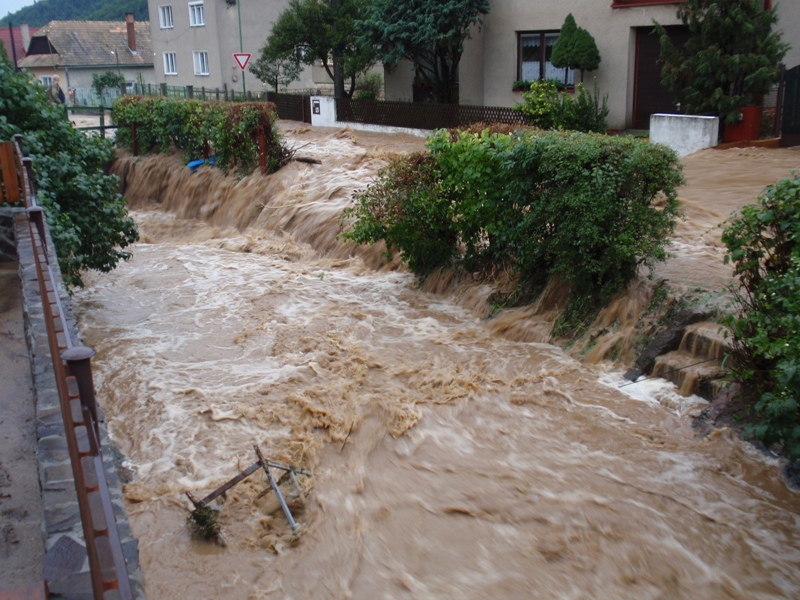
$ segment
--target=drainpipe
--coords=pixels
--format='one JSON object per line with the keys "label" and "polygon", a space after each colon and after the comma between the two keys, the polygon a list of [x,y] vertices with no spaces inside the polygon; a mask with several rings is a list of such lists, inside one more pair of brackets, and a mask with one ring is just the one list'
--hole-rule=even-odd
{"label": "drainpipe", "polygon": [[15,69],[15,71],[18,70],[17,65],[17,58],[14,38],[13,25],[10,20],[8,25],[9,31],[9,35],[11,43],[12,55],[13,62]]}

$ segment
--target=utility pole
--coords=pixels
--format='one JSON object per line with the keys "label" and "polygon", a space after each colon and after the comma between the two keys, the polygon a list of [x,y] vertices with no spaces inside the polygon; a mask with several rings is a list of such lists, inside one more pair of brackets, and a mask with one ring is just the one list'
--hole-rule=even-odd
{"label": "utility pole", "polygon": [[[334,96],[337,98],[344,98],[346,94],[344,90],[344,76],[342,67],[341,52],[340,46],[337,41],[332,50],[332,54],[334,75]],[[330,0],[330,4],[334,21],[333,28],[336,32],[336,22],[338,19],[337,9],[338,11],[338,0]]]}
{"label": "utility pole", "polygon": [[[240,6],[241,0],[237,0],[238,25],[239,27],[240,49],[240,53],[243,53],[243,39],[242,35],[241,14]],[[245,70],[243,68],[241,74],[242,78],[243,96],[243,100],[246,100]]]}

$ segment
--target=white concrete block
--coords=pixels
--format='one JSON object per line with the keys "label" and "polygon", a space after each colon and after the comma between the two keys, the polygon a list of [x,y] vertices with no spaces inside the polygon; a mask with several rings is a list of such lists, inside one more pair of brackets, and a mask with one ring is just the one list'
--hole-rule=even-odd
{"label": "white concrete block", "polygon": [[312,125],[319,126],[336,127],[336,113],[335,98],[324,96],[311,96],[311,117]]}
{"label": "white concrete block", "polygon": [[693,153],[704,148],[717,146],[719,131],[719,117],[672,114],[653,114],[650,118],[650,142],[659,143],[666,145],[675,150],[680,157]]}
{"label": "white concrete block", "polygon": [[341,128],[349,127],[350,129],[385,133],[405,133],[421,137],[427,137],[434,132],[430,130],[426,130],[375,125],[369,124],[345,122],[340,122],[336,120],[336,107],[334,98],[327,96],[311,96],[311,120],[313,126],[320,126]]}

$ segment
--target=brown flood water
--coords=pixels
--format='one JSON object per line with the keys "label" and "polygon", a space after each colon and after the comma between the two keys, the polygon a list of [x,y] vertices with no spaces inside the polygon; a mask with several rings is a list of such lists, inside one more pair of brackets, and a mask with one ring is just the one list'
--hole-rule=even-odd
{"label": "brown flood water", "polygon": [[[724,430],[698,440],[690,422],[706,403],[701,398],[680,396],[672,385],[656,379],[620,389],[622,375],[609,364],[587,364],[548,344],[530,340],[547,338],[523,310],[487,323],[483,318],[488,287],[433,283],[421,291],[404,269],[382,267],[378,249],[357,253],[336,239],[339,215],[353,190],[366,184],[391,152],[420,148],[423,141],[409,137],[295,128],[284,128],[288,138],[323,165],[293,164],[274,176],[224,183],[211,170],[189,177],[182,168],[169,173],[170,158],[121,165],[132,181],[127,192],[143,235],[132,260],[109,274],[91,275],[75,302],[86,343],[96,348],[96,383],[112,436],[127,457],[135,479],[126,488],[127,508],[139,545],[149,599],[366,598],[791,598],[800,595],[800,499],[781,479],[778,464]],[[690,286],[725,276],[711,224],[799,162],[797,152],[748,150],[700,153],[686,159],[689,185],[681,195],[692,208],[677,237],[683,245],[659,275]],[[204,495],[253,461],[252,443],[259,443],[269,457],[313,469],[304,507],[296,511],[304,533],[294,541],[272,495],[257,498],[267,483],[258,473],[230,492],[219,513],[228,545],[225,549],[191,537],[184,491]]]}

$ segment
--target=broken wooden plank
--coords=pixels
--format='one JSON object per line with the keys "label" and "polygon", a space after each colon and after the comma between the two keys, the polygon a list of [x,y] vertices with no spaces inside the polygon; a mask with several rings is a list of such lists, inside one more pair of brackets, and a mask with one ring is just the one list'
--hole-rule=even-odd
{"label": "broken wooden plank", "polygon": [[200,501],[204,506],[218,497],[226,493],[230,489],[255,472],[261,467],[261,461],[255,463],[243,471],[219,488],[208,495]]}

